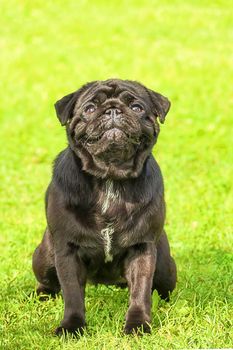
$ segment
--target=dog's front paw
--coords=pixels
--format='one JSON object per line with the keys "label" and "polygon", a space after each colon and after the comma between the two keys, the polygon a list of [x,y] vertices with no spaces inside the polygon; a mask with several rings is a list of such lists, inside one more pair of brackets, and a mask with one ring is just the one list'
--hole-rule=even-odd
{"label": "dog's front paw", "polygon": [[124,333],[128,335],[128,334],[132,334],[143,335],[143,333],[151,333],[151,327],[149,323],[147,322],[140,321],[138,321],[133,322],[127,322],[124,328]]}
{"label": "dog's front paw", "polygon": [[134,307],[128,311],[126,319],[126,324],[124,330],[125,334],[136,334],[141,335],[144,333],[151,333],[150,319],[140,308],[136,307]]}
{"label": "dog's front paw", "polygon": [[62,335],[67,336],[69,334],[74,335],[72,336],[78,337],[82,335],[83,335],[84,331],[84,328],[86,327],[76,328],[66,328],[64,327],[60,326],[55,329],[55,335],[60,336],[64,336]]}
{"label": "dog's front paw", "polygon": [[85,323],[84,319],[79,316],[72,315],[69,319],[65,321],[65,320],[62,321],[60,326],[56,328],[55,333],[58,336],[62,336],[62,335],[66,336],[69,334],[71,334],[77,337],[81,335],[83,335],[85,327]]}

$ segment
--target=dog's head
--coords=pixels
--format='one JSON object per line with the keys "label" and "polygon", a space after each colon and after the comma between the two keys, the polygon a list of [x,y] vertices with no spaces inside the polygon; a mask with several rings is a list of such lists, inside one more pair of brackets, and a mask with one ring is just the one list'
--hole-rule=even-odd
{"label": "dog's head", "polygon": [[156,141],[159,133],[159,125],[158,120],[163,123],[170,106],[168,99],[136,82],[125,80],[111,79],[104,81],[96,81],[87,84],[75,92],[68,95],[56,102],[55,107],[58,117],[62,125],[66,125],[68,139],[71,147],[81,160],[83,166],[83,170],[95,176],[103,178],[123,179],[133,177],[137,177],[141,172],[144,162],[151,152],[152,148]]}

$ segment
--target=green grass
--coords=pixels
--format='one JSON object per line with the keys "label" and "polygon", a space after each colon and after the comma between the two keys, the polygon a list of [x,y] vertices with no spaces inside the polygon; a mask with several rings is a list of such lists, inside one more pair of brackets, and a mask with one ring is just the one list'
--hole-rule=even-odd
{"label": "green grass", "polygon": [[[0,40],[1,92],[0,167],[1,216],[0,239],[1,248],[0,287],[1,301],[0,305],[1,349],[174,349],[197,348],[228,348],[233,346],[232,324],[233,316],[232,284],[233,276],[232,234],[233,220],[233,192],[232,188],[233,150],[232,114],[233,106],[233,55],[232,6],[230,2],[222,0],[168,1],[103,1],[28,1],[6,0],[1,2],[1,36]],[[80,340],[60,339],[53,336],[53,331],[60,321],[63,311],[62,297],[43,303],[27,295],[35,289],[35,280],[31,268],[31,258],[33,250],[40,241],[45,226],[44,203],[44,192],[51,176],[51,163],[56,154],[66,145],[65,133],[56,119],[53,104],[56,100],[88,81],[111,77],[134,79],[168,96],[172,102],[172,108],[161,130],[159,141],[154,151],[163,171],[166,186],[167,218],[166,228],[177,264],[179,281],[170,303],[164,303],[154,293],[152,333],[141,338],[123,336],[122,331],[128,296],[127,291],[112,288],[88,286],[86,296],[88,330]]]}

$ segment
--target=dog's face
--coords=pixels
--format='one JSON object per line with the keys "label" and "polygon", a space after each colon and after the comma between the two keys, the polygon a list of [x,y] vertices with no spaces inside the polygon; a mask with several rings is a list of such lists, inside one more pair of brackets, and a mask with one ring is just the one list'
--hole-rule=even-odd
{"label": "dog's face", "polygon": [[159,133],[159,128],[158,119],[163,123],[170,106],[168,99],[136,82],[113,79],[103,81],[97,81],[87,84],[80,89],[73,93],[64,97],[55,104],[56,111],[59,119],[62,125],[66,125],[68,138],[70,145],[73,150],[81,159],[83,166],[83,170],[95,176],[103,178],[121,179],[133,177],[137,177],[141,172],[144,162],[151,152],[152,148],[156,141]]}

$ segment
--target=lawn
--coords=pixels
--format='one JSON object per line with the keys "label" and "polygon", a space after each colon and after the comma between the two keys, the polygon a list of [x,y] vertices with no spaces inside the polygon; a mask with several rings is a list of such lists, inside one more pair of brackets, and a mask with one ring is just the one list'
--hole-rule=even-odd
{"label": "lawn", "polygon": [[[1,5],[1,16],[0,59],[1,75],[0,182],[1,224],[0,231],[1,258],[0,275],[0,349],[109,349],[158,349],[229,348],[233,346],[233,302],[232,298],[233,264],[232,248],[233,244],[233,191],[232,184],[233,162],[233,65],[232,3],[226,0],[165,1],[114,0],[82,1],[2,0]],[[153,330],[151,335],[130,337],[121,335],[128,301],[128,291],[114,288],[87,286],[86,303],[88,328],[84,336],[78,340],[56,338],[52,333],[62,317],[63,303],[61,296],[43,303],[30,295],[36,284],[31,268],[31,257],[34,249],[39,242],[46,224],[44,212],[44,193],[51,176],[51,164],[55,155],[66,146],[65,132],[56,119],[53,105],[56,100],[88,81],[112,77],[137,80],[169,97],[172,107],[161,130],[160,138],[154,150],[154,154],[162,169],[166,188],[167,216],[166,227],[178,268],[178,283],[169,303],[162,302],[154,292],[153,299]]]}

